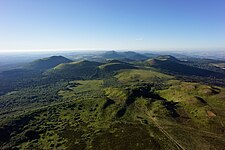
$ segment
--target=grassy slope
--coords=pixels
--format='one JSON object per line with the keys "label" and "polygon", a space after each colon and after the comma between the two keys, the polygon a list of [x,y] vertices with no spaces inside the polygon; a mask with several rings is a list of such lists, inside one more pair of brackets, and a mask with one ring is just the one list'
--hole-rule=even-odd
{"label": "grassy slope", "polygon": [[[99,121],[94,120],[97,131],[102,128],[102,124],[106,127],[110,127],[110,130],[106,132],[99,132],[99,135],[93,138],[99,145],[94,144],[90,146],[98,146],[98,148],[108,147],[110,150],[110,144],[116,144],[120,149],[127,141],[119,142],[119,140],[130,139],[125,135],[132,133],[134,129],[141,133],[143,129],[143,132],[148,132],[150,136],[149,140],[154,143],[153,149],[157,149],[161,146],[162,150],[164,146],[169,145],[170,140],[161,133],[149,117],[146,112],[157,121],[158,124],[162,127],[176,140],[185,148],[196,149],[208,149],[212,148],[217,149],[222,148],[223,138],[222,131],[217,129],[221,129],[221,120],[224,116],[219,106],[224,102],[221,102],[221,96],[223,96],[223,89],[220,87],[220,94],[212,95],[212,88],[204,85],[182,82],[180,87],[180,81],[174,80],[170,80],[174,77],[152,71],[142,70],[126,70],[128,71],[123,71],[117,74],[116,77],[126,87],[130,86],[130,84],[134,85],[140,82],[155,82],[155,78],[158,78],[165,82],[169,81],[164,84],[171,85],[170,89],[158,91],[159,95],[168,100],[171,101],[179,102],[177,111],[182,116],[175,119],[170,117],[167,108],[166,110],[161,101],[155,101],[151,102],[147,99],[141,97],[136,99],[126,110],[125,114],[120,118],[115,118],[116,112],[124,108],[124,104],[127,99],[128,95],[127,91],[122,86],[121,88],[103,87],[104,95],[115,102],[99,113],[98,117]],[[178,101],[177,98],[183,99],[179,97],[186,97],[184,98],[194,97],[195,98],[192,103],[187,103],[183,100]],[[198,99],[196,101],[196,95],[204,99],[208,96],[207,104],[201,104],[204,103]],[[217,116],[211,117],[207,117],[207,109],[217,114]],[[179,94],[172,98],[174,87],[178,88],[176,90]],[[133,143],[127,143],[127,147],[131,146],[135,149]],[[187,114],[191,121],[186,122],[185,118]],[[117,132],[121,130],[126,133],[120,135]],[[160,136],[165,142],[160,141],[157,136]],[[118,130],[117,124],[122,123]],[[149,136],[144,134],[140,134],[140,136]],[[149,148],[148,143],[143,144]],[[216,140],[209,141],[212,137]],[[108,134],[108,132],[112,132],[114,134]],[[130,140],[135,140],[133,136]],[[104,122],[99,124],[100,120]],[[127,127],[120,129],[125,125]],[[195,89],[192,89],[194,84]],[[208,101],[213,100],[215,101],[208,102]],[[195,116],[197,113],[197,119]],[[176,149],[175,147],[170,149]],[[114,129],[116,125],[116,130]]]}
{"label": "grassy slope", "polygon": [[35,69],[46,70],[54,67],[62,63],[67,63],[72,62],[71,60],[66,58],[62,56],[53,56],[51,57],[45,58],[36,60],[36,61],[31,62],[28,66],[25,66],[29,69]]}
{"label": "grassy slope", "polygon": [[134,69],[135,67],[129,64],[123,63],[106,63],[108,64],[104,64],[98,67],[103,71],[108,72],[117,71],[123,69]]}
{"label": "grassy slope", "polygon": [[72,80],[73,79],[85,79],[90,78],[95,74],[98,69],[97,67],[100,65],[101,65],[101,63],[88,61],[84,60],[85,61],[73,62],[69,63],[61,64],[51,69],[47,70],[44,74],[46,76],[50,78],[64,79]]}
{"label": "grassy slope", "polygon": [[[224,98],[225,89],[217,87],[211,87],[195,83],[189,83],[176,80],[171,76],[149,70],[135,70],[124,70],[115,75],[115,78],[98,80],[79,80],[71,81],[65,89],[59,91],[58,94],[61,98],[61,102],[44,108],[40,111],[25,125],[21,127],[23,131],[13,135],[9,145],[3,146],[6,148],[16,147],[22,149],[81,149],[154,149],[177,149],[175,142],[169,138],[172,138],[187,149],[224,149],[223,145],[225,137],[222,132],[224,121],[224,102],[220,100]],[[207,117],[207,109],[216,114],[216,116]],[[179,113],[179,117],[173,117],[173,111]],[[160,85],[156,90],[154,87]],[[16,140],[21,142],[13,143]],[[17,139],[23,139],[22,141]]]}
{"label": "grassy slope", "polygon": [[[213,87],[196,83],[180,82],[182,81],[172,80],[167,83],[171,86],[167,89],[158,92],[162,97],[179,103],[178,106],[178,112],[181,116],[175,121],[177,122],[173,124],[170,122],[161,120],[159,122],[168,128],[168,132],[179,141],[185,145],[186,147],[190,146],[190,149],[224,149],[223,144],[225,140],[224,131],[224,123],[225,114],[223,110],[225,109],[225,104],[223,100],[225,95],[225,88]],[[188,144],[192,142],[192,145]]]}
{"label": "grassy slope", "polygon": [[[116,112],[120,110],[126,98],[126,92],[123,94],[125,97],[120,97],[122,101],[120,101],[103,109],[103,106],[107,103],[108,97],[113,98],[113,100],[117,100],[117,98],[114,94],[118,96],[117,92],[114,90],[120,90],[117,88],[104,87],[104,80],[88,80],[86,81],[76,81],[69,83],[68,88],[59,92],[59,94],[64,99],[65,103],[50,107],[36,115],[34,119],[27,124],[24,132],[19,135],[22,137],[28,138],[26,133],[30,130],[37,132],[39,137],[36,139],[30,139],[16,146],[18,148],[31,149],[29,148],[50,149],[54,148],[61,149],[81,149],[85,148],[98,149],[123,149],[127,147],[130,149],[159,149],[157,148],[166,149],[169,147],[174,150],[176,145],[171,145],[169,140],[156,128],[150,123],[148,124],[141,116],[146,116],[140,112],[135,114],[139,117],[132,116],[132,110],[128,110],[126,115],[121,118],[116,118]],[[109,89],[111,94],[109,97]],[[15,136],[14,139],[19,138]]]}
{"label": "grassy slope", "polygon": [[[224,88],[216,87],[211,87],[209,86],[196,83],[181,82],[181,81],[174,80],[167,83],[171,85],[168,89],[160,91],[159,90],[159,94],[163,97],[169,100],[172,100],[179,103],[185,110],[186,115],[192,119],[193,123],[192,125],[194,125],[200,128],[205,128],[211,130],[216,131],[216,127],[211,128],[213,127],[210,126],[210,122],[214,122],[213,124],[219,127],[220,126],[225,123],[225,122],[222,121],[225,116],[225,114],[223,110],[225,109],[225,104],[223,100],[225,96],[225,90]],[[210,118],[209,114],[207,114],[211,112],[213,113],[217,116],[211,116]]]}
{"label": "grassy slope", "polygon": [[[152,117],[154,117],[161,126],[166,129],[167,132],[178,141],[187,148],[194,149],[208,149],[212,148],[216,149],[220,149],[224,146],[219,145],[225,141],[224,132],[224,121],[225,115],[223,110],[225,109],[225,104],[223,100],[225,95],[224,88],[216,87],[212,87],[205,85],[194,83],[182,82],[177,80],[173,80],[171,76],[168,76],[161,74],[144,70],[133,70],[129,71],[123,72],[116,76],[118,79],[120,81],[127,84],[132,83],[143,81],[149,81],[151,82],[155,75],[160,78],[164,79],[166,87],[171,86],[167,89],[163,90],[158,90],[157,93],[163,98],[169,101],[178,102],[177,111],[181,116],[175,119],[168,117],[168,113],[162,105],[160,101],[157,101],[149,105],[149,103],[142,99],[142,103],[147,103],[144,105],[148,106],[148,111]],[[134,115],[138,113],[131,112]],[[215,140],[209,140],[213,138]],[[135,109],[133,107],[132,111]]]}
{"label": "grassy slope", "polygon": [[[166,149],[166,145],[172,149],[175,149],[175,145],[170,145],[168,139],[154,127],[151,123],[149,124],[146,122],[144,120],[141,116],[145,117],[145,115],[137,110],[134,113],[131,108],[136,106],[131,106],[124,117],[120,118],[116,118],[116,112],[120,110],[123,106],[127,98],[128,94],[124,89],[107,87],[103,87],[102,80],[92,80],[90,81],[78,81],[81,85],[73,89],[74,93],[81,94],[87,100],[82,100],[83,112],[79,114],[81,115],[81,120],[88,124],[96,133],[91,135],[90,140],[87,144],[90,147],[94,149],[123,149],[128,147],[131,149],[158,149],[160,146],[162,149]],[[107,102],[108,98],[116,102],[104,108],[103,107]],[[98,106],[91,109],[95,113],[94,116],[89,114],[94,114],[89,109],[94,106]],[[137,102],[137,105],[141,105],[142,102]],[[67,97],[69,95],[64,93],[63,95]],[[136,117],[132,115],[136,113]],[[99,100],[98,97],[103,97]],[[59,93],[62,94],[62,92]],[[92,104],[89,103],[92,102]]]}
{"label": "grassy slope", "polygon": [[136,81],[136,82],[141,80],[144,81],[153,81],[158,79],[161,80],[165,80],[173,78],[172,76],[167,75],[157,72],[149,70],[144,70],[132,69],[134,70],[130,70],[123,72],[122,72],[116,75],[116,79],[117,77],[119,81],[123,83],[131,83]]}
{"label": "grassy slope", "polygon": [[180,62],[175,59],[177,58],[172,58],[174,57],[168,59],[163,57],[163,60],[162,58],[158,59],[150,59],[145,62],[147,66],[148,65],[157,68],[158,68],[162,70],[176,75],[193,76],[205,77],[209,77],[211,76],[219,78],[223,78],[224,75],[220,73],[209,70],[199,68],[187,65]]}

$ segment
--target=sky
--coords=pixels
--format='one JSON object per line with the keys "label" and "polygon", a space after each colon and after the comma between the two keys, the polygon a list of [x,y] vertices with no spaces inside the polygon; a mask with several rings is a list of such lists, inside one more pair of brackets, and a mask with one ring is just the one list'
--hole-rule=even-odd
{"label": "sky", "polygon": [[64,50],[187,50],[225,50],[225,0],[0,0],[0,52],[7,51],[19,51]]}

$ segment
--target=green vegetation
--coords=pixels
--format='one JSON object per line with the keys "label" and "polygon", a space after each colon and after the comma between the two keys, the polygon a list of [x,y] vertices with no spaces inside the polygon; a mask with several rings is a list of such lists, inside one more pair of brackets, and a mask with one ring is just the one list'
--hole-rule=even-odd
{"label": "green vegetation", "polygon": [[61,64],[45,72],[44,75],[48,77],[48,78],[65,79],[69,80],[78,79],[89,79],[96,75],[98,68],[97,67],[102,64],[100,63],[88,61],[81,61],[77,62],[73,62],[64,64]]}
{"label": "green vegetation", "polygon": [[141,82],[151,81],[155,82],[156,81],[167,80],[173,78],[172,76],[164,74],[150,70],[144,70],[132,69],[134,70],[130,70],[123,72],[121,72],[116,75],[116,79],[117,77],[119,81],[123,83],[129,83],[138,82],[143,81]]}
{"label": "green vegetation", "polygon": [[[225,103],[220,99],[225,96],[225,91],[223,88],[211,86],[208,86],[197,83],[191,83],[178,81],[174,80],[176,81],[169,81],[170,86],[169,88],[165,90],[159,91],[159,95],[169,100],[172,100],[176,102],[179,102],[179,105],[183,107],[185,110],[185,112],[181,112],[184,116],[188,116],[190,121],[189,124],[190,125],[192,121],[192,126],[193,126],[204,129],[205,128],[209,130],[212,130],[212,132],[216,132],[219,128],[223,128],[223,122],[224,124],[223,118],[225,114],[223,110],[225,109]],[[211,123],[209,122],[213,122],[213,128]]]}
{"label": "green vegetation", "polygon": [[134,69],[135,67],[125,63],[109,63],[99,66],[100,69],[106,72],[119,71],[117,70],[126,69]]}
{"label": "green vegetation", "polygon": [[159,57],[159,58],[147,60],[145,64],[156,68],[162,69],[163,71],[177,75],[194,76],[207,77],[214,76],[218,78],[223,76],[222,74],[208,70],[194,67],[184,64],[176,60],[176,58],[166,57]]}
{"label": "green vegetation", "polygon": [[[63,63],[53,67],[46,71],[39,71],[33,72],[25,70],[15,70],[3,73],[1,80],[3,84],[6,88],[0,87],[2,91],[0,98],[0,149],[70,149],[74,150],[87,149],[99,150],[104,149],[118,150],[129,149],[139,150],[146,149],[156,150],[160,149],[164,150],[187,149],[224,149],[225,114],[224,110],[225,88],[211,84],[196,82],[188,82],[181,79],[186,78],[187,72],[171,73],[175,70],[169,65],[181,65],[184,70],[191,67],[171,56],[161,56],[154,59],[158,61],[149,64],[149,61],[135,62],[131,64],[116,60],[109,60],[105,63],[86,61]],[[198,74],[207,73],[207,70],[195,68],[195,76],[188,79],[210,79],[213,81],[218,81],[213,77],[196,76]],[[165,70],[154,66],[159,61],[170,71],[170,75],[165,74]],[[19,86],[13,86],[12,83]],[[112,52],[113,55],[118,55]]]}
{"label": "green vegetation", "polygon": [[58,65],[63,63],[67,63],[72,62],[72,61],[64,57],[60,56],[53,56],[51,57],[45,58],[37,60],[32,62],[27,66],[26,67],[30,69],[32,69],[45,70],[50,69]]}

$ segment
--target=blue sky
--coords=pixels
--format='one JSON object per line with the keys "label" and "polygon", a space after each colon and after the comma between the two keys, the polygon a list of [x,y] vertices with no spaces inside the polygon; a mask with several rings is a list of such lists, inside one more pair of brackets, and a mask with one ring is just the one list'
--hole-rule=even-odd
{"label": "blue sky", "polygon": [[25,50],[114,50],[199,50],[225,50],[225,0],[0,0],[0,51]]}

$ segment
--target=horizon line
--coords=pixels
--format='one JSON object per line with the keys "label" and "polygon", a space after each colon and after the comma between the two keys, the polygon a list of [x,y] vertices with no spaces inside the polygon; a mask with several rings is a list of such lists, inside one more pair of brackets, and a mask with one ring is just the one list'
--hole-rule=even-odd
{"label": "horizon line", "polygon": [[193,49],[183,48],[181,49],[28,49],[20,50],[22,49],[15,50],[17,49],[13,50],[0,50],[0,53],[4,53],[21,52],[77,52],[84,51],[88,52],[89,51],[94,51],[92,52],[97,51],[156,51],[160,52],[167,51],[167,52],[171,51],[175,52],[174,51],[180,52],[178,51],[213,51],[211,50],[216,51],[225,51],[225,48],[219,48],[203,49]]}

